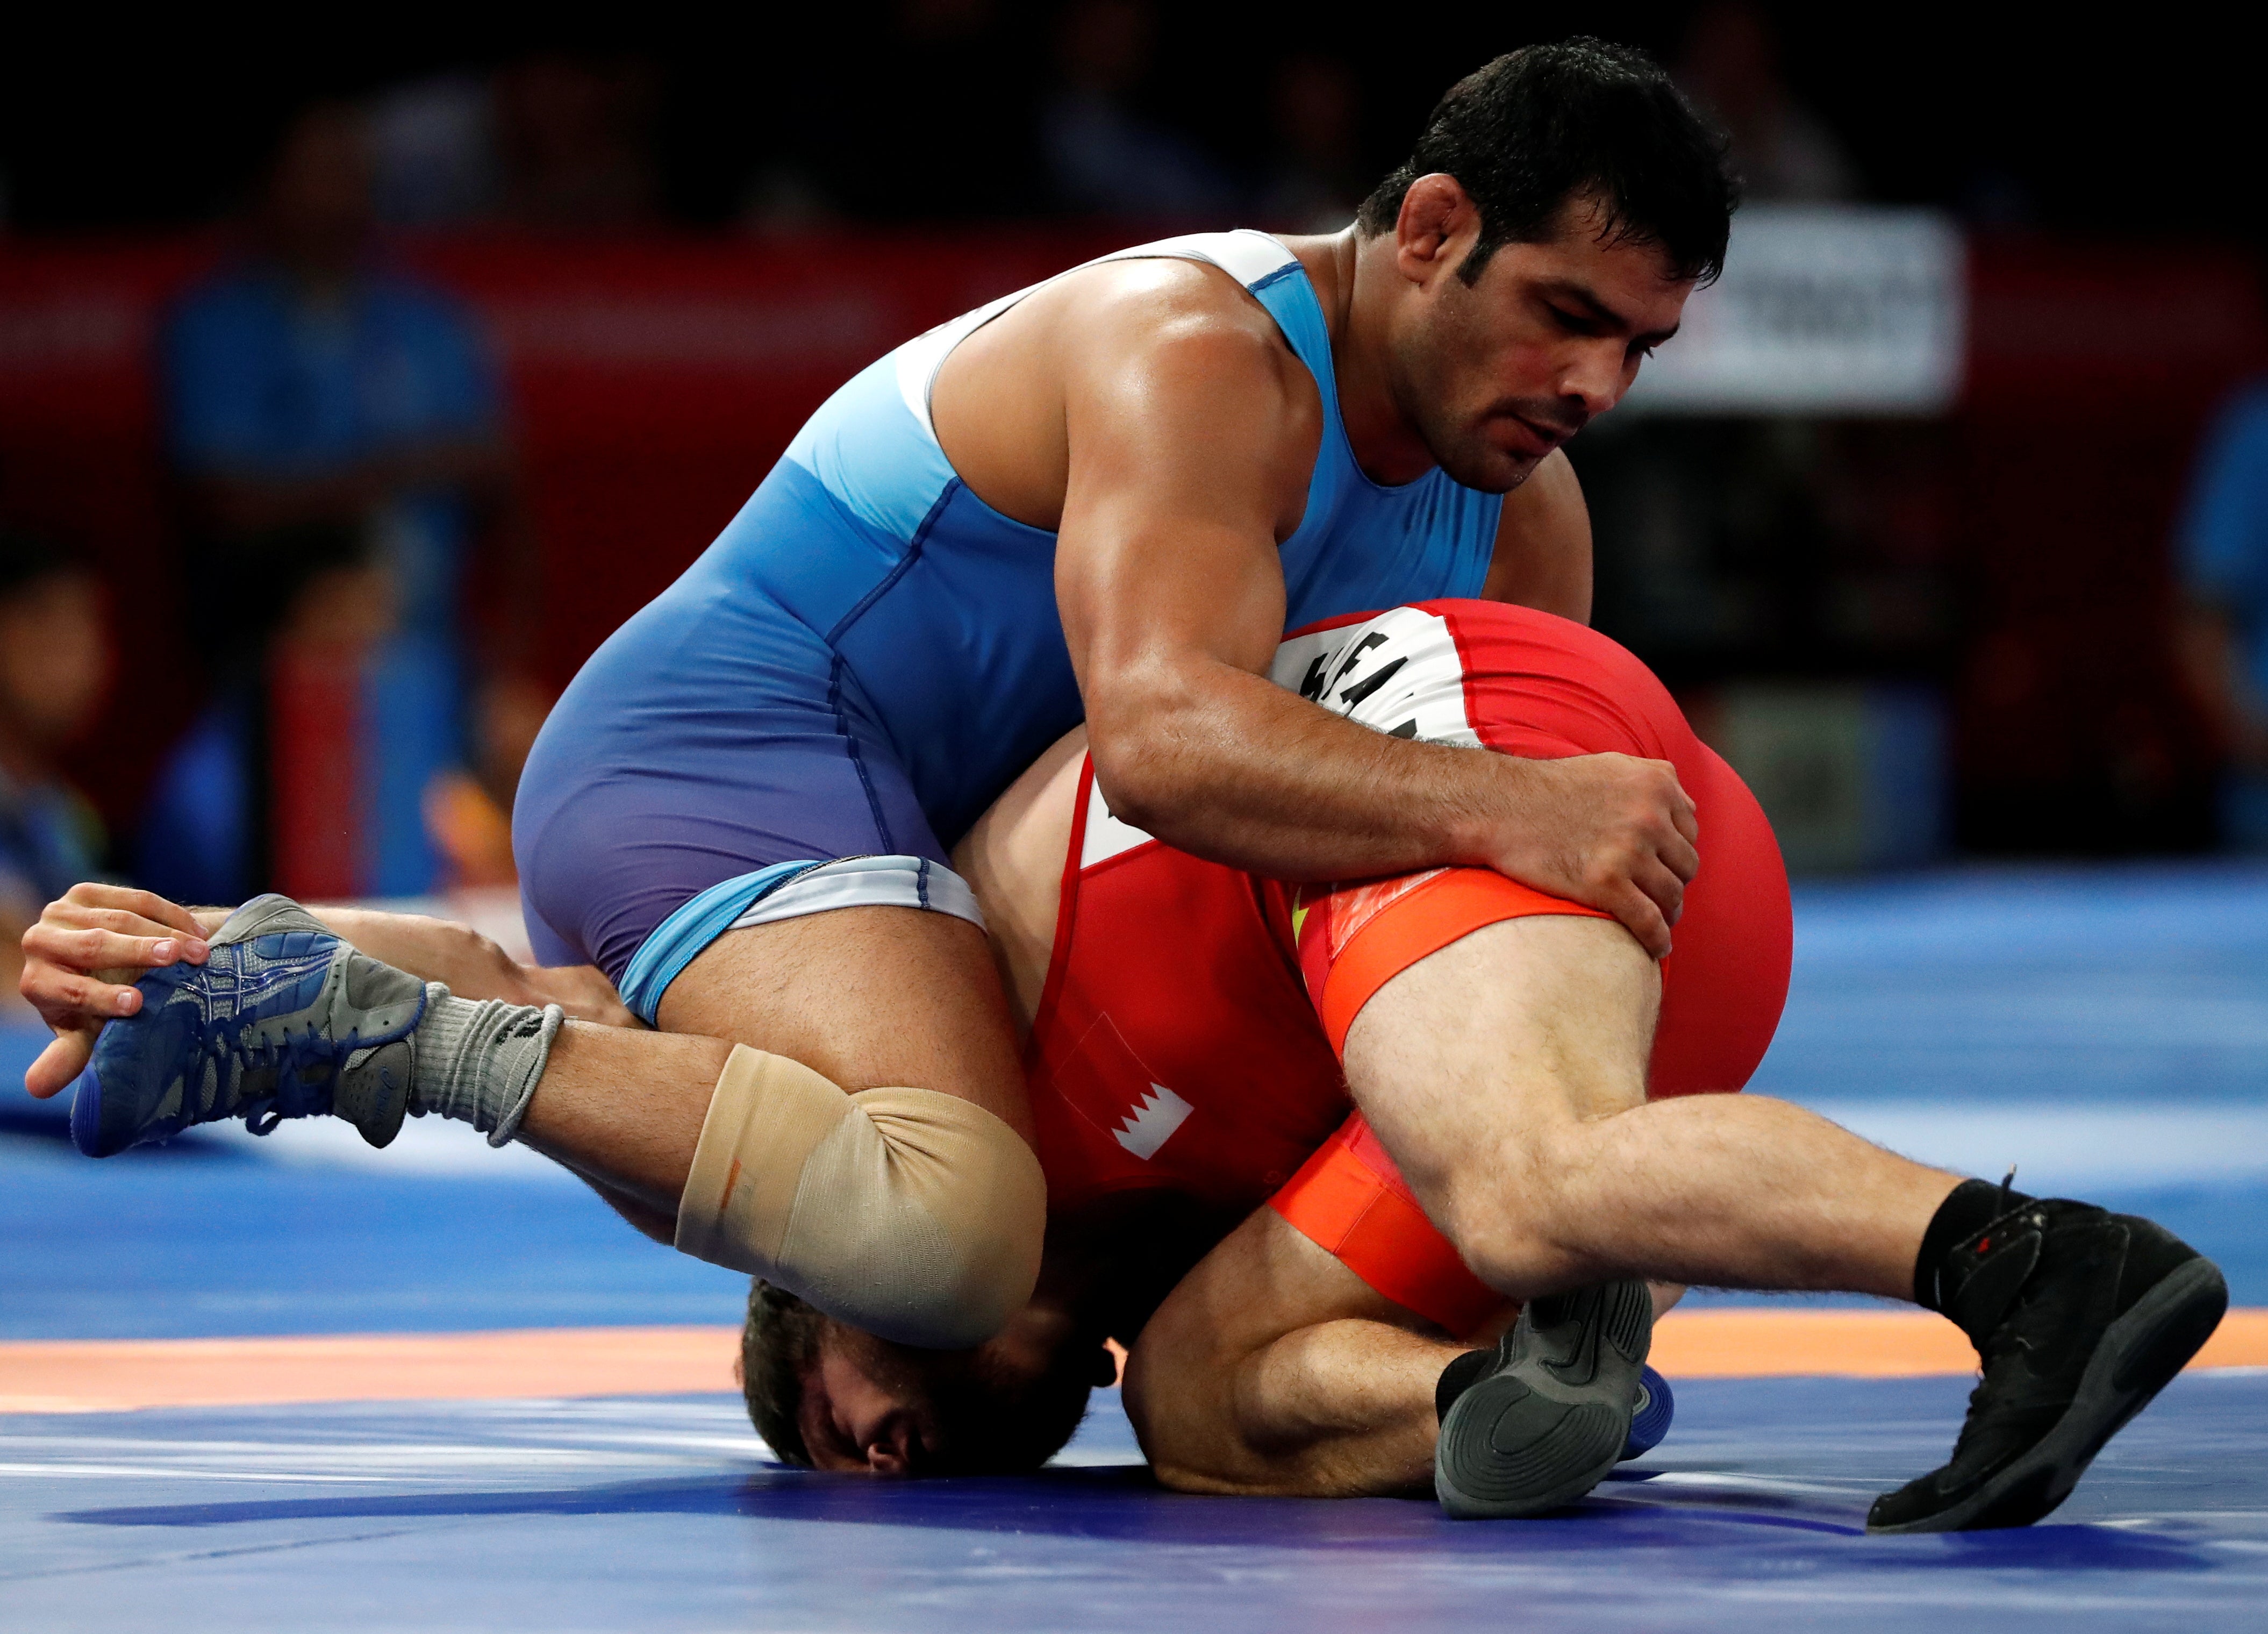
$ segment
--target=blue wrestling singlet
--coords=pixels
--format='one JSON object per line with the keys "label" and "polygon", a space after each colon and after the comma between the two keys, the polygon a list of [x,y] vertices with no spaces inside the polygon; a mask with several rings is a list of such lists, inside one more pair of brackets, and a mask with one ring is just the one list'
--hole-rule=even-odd
{"label": "blue wrestling singlet", "polygon": [[[529,756],[514,812],[514,843],[530,933],[543,961],[598,963],[649,1020],[667,982],[714,936],[747,917],[767,891],[815,883],[815,865],[879,853],[898,860],[899,898],[976,918],[966,888],[944,865],[947,849],[1039,753],[1084,718],[1054,594],[1055,534],[1009,519],[969,491],[944,457],[929,418],[930,385],[952,347],[1030,291],[985,305],[907,343],[855,376],[815,413],[736,518],[695,565],[600,646],[565,692]],[[1281,545],[1290,629],[1341,614],[1479,593],[1491,557],[1502,498],[1462,487],[1437,469],[1400,488],[1376,485],[1358,468],[1341,422],[1324,313],[1297,257],[1269,234],[1241,231],[1167,239],[1104,258],[1178,257],[1220,266],[1263,303],[1318,384],[1326,419],[1301,526]],[[839,878],[821,906],[845,905]]]}

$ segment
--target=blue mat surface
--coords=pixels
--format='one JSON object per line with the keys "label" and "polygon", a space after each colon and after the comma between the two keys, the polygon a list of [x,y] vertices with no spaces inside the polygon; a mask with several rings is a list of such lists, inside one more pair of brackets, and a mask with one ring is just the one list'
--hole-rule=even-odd
{"label": "blue mat surface", "polygon": [[[1148,1486],[1116,1403],[1101,1402],[1068,1462],[1034,1480],[885,1487],[773,1466],[731,1397],[580,1402],[413,1403],[0,1417],[0,1629],[675,1629],[1558,1628],[2213,1628],[2268,1625],[2268,1376],[2257,1372],[2188,1376],[2118,1440],[2054,1523],[2021,1534],[1870,1542],[1857,1534],[1867,1498],[1944,1458],[1965,1380],[1684,1380],[1670,1441],[1563,1520],[1460,1527],[1422,1502],[1292,1503],[1172,1498]],[[2221,1260],[2240,1304],[2268,1305],[2268,868],[1971,871],[1800,891],[1796,977],[1786,1023],[1755,1088],[1807,1102],[1901,1150],[1955,1167],[2152,1213]],[[61,1108],[37,1105],[0,1083],[0,1338],[104,1338],[737,1321],[744,1283],[636,1237],[578,1185],[524,1152],[490,1152],[465,1131],[417,1126],[377,1154],[336,1127],[187,1138],[168,1150],[88,1164],[61,1142]],[[18,1073],[39,1039],[0,1032],[0,1072]]]}
{"label": "blue mat surface", "polygon": [[50,1630],[1190,1630],[1738,1629],[1742,1630],[2259,1627],[2268,1580],[2268,1378],[2216,1374],[2183,1380],[2121,1439],[2054,1521],[2023,1532],[1872,1540],[1859,1534],[1871,1494],[1940,1461],[1962,1400],[1962,1381],[1696,1381],[1682,1386],[1673,1439],[1562,1518],[1528,1523],[1450,1523],[1429,1502],[1211,1499],[1160,1493],[1139,1468],[1123,1416],[1101,1402],[1067,1462],[1031,1479],[894,1484],[794,1472],[764,1461],[727,1398],[177,1412],[4,1421],[9,1479],[0,1489],[0,1626]]}

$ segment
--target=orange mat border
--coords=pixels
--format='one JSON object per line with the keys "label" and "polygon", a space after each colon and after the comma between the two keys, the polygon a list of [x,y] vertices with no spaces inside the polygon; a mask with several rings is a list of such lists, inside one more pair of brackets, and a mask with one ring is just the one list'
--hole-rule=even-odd
{"label": "orange mat border", "polygon": [[97,1411],[151,1407],[224,1406],[350,1401],[545,1398],[736,1391],[737,1330],[723,1326],[505,1330],[477,1333],[362,1335],[104,1342],[42,1341],[0,1343],[0,1413]]}
{"label": "orange mat border", "polygon": [[[1891,1377],[1974,1373],[1977,1357],[1965,1337],[1946,1320],[1919,1310],[1774,1310],[1738,1307],[1672,1311],[1656,1328],[1650,1360],[1672,1382],[1683,1378],[1808,1376]],[[2268,1309],[2234,1309],[2190,1365],[2194,1368],[2268,1366]]]}
{"label": "orange mat border", "polygon": [[[737,1329],[708,1326],[511,1330],[466,1334],[413,1334],[140,1341],[40,1341],[0,1343],[0,1414],[104,1411],[158,1407],[232,1406],[355,1401],[557,1398],[736,1391]],[[1673,1312],[1656,1329],[1652,1360],[1670,1379],[1837,1375],[1888,1377],[1972,1373],[1976,1358],[1963,1338],[1942,1320],[1918,1311],[1769,1310],[1742,1307]],[[2192,1368],[2268,1367],[2268,1309],[2232,1310]]]}

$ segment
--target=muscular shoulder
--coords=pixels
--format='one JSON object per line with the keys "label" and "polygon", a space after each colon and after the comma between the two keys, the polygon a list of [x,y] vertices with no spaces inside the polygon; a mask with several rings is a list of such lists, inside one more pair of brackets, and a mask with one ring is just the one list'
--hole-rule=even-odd
{"label": "muscular shoulder", "polygon": [[1288,344],[1271,316],[1237,280],[1218,268],[1186,260],[1159,258],[1107,263],[1084,269],[1060,282],[1063,357],[1069,374],[1107,379],[1197,376],[1211,390],[1260,399],[1295,414],[1311,412],[1320,420],[1320,399],[1312,377]]}
{"label": "muscular shoulder", "polygon": [[1084,268],[1037,291],[960,344],[940,370],[932,391],[932,422],[947,458],[980,497],[1006,514],[1045,529],[1058,526],[1073,466],[1090,475],[1112,467],[1152,486],[1174,469],[1218,477],[1226,458],[1270,494],[1265,504],[1279,528],[1303,495],[1322,425],[1317,386],[1263,308],[1226,272],[1185,260],[1145,259]]}

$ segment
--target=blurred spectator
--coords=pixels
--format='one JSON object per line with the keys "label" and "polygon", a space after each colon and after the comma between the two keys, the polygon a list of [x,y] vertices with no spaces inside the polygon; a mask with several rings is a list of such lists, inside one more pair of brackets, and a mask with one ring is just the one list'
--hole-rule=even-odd
{"label": "blurred spectator", "polygon": [[370,103],[368,114],[377,217],[390,226],[428,227],[457,225],[487,219],[496,214],[502,194],[501,162],[497,151],[495,100],[486,77],[453,71],[381,91]]}
{"label": "blurred spectator", "polygon": [[2231,403],[2208,437],[2195,476],[2178,545],[2184,593],[2180,644],[2185,669],[2228,762],[2220,812],[2224,842],[2244,850],[2268,850],[2268,382],[2248,388]]}
{"label": "blurred spectator", "polygon": [[368,102],[367,122],[375,215],[388,225],[426,227],[506,222],[549,232],[604,232],[642,227],[656,221],[661,192],[653,137],[659,75],[644,60],[552,53],[527,56],[488,77],[465,72],[446,73],[385,90]]}
{"label": "blurred spectator", "polygon": [[[465,563],[483,516],[512,543],[525,545],[512,507],[497,386],[472,318],[455,301],[380,265],[372,254],[371,167],[364,120],[342,104],[310,107],[287,127],[266,177],[247,253],[188,294],[169,323],[163,350],[170,450],[190,497],[197,535],[189,575],[194,627],[234,688],[277,683],[268,661],[272,639],[298,616],[309,574],[348,566],[384,590],[358,707],[336,716],[338,729],[363,734],[360,792],[337,820],[354,828],[356,894],[416,894],[432,887],[442,865],[421,815],[425,786],[460,759],[463,660],[459,604]],[[224,851],[241,858],[253,889],[287,877],[260,872],[267,849],[255,840],[267,814],[248,795],[238,802],[240,834]],[[516,582],[504,600],[517,609],[528,599]]]}
{"label": "blurred spectator", "polygon": [[520,225],[549,231],[610,231],[649,225],[657,217],[659,191],[652,136],[659,76],[651,64],[639,60],[541,54],[501,70],[495,81],[495,123],[504,177],[504,213]]}
{"label": "blurred spectator", "polygon": [[[371,693],[404,692],[379,666],[396,627],[397,606],[389,576],[373,564],[365,533],[352,526],[318,521],[284,528],[263,542],[274,558],[276,608],[260,645],[234,654],[211,703],[162,766],[146,810],[135,860],[139,880],[173,900],[230,903],[269,887],[311,899],[372,894],[361,853],[374,795],[385,779],[383,741],[362,720]],[[399,695],[370,713],[403,713]],[[417,792],[412,791],[408,815],[418,821]],[[409,727],[431,734],[431,719]]]}
{"label": "blurred spectator", "polygon": [[1057,44],[1057,82],[1042,112],[1042,131],[1047,160],[1063,207],[1078,212],[1167,217],[1217,216],[1231,209],[1234,195],[1223,176],[1194,145],[1138,113],[1134,99],[1152,65],[1157,23],[1154,8],[1142,0],[1075,0],[1060,19]]}
{"label": "blurred spectator", "polygon": [[549,690],[526,678],[507,677],[485,690],[475,723],[472,769],[452,770],[428,785],[425,797],[425,825],[445,860],[446,883],[453,888],[504,887],[517,882],[511,841],[511,814],[521,769],[556,698]]}
{"label": "blurred spectator", "polygon": [[1833,133],[1793,96],[1782,75],[1776,31],[1762,7],[1747,0],[1718,0],[1697,12],[1690,27],[1676,77],[1695,103],[1716,121],[1729,139],[1732,161],[1749,200],[1799,202],[1831,201],[1855,197],[1859,190],[1854,167]]}
{"label": "blurred spectator", "polygon": [[1363,165],[1359,149],[1360,92],[1357,81],[1344,63],[1305,53],[1279,63],[1274,76],[1270,98],[1275,168],[1258,201],[1263,223],[1290,232],[1333,232],[1347,224],[1376,178]]}
{"label": "blurred spectator", "polygon": [[21,935],[46,904],[77,881],[98,875],[106,847],[101,824],[92,807],[59,775],[54,756],[90,725],[105,699],[112,676],[114,656],[100,587],[86,567],[43,540],[0,533],[0,1008],[16,1004]]}

